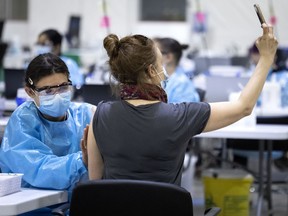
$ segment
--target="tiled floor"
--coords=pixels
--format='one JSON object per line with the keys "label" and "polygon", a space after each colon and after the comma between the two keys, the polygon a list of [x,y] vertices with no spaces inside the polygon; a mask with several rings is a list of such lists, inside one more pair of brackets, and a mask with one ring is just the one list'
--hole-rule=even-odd
{"label": "tiled floor", "polygon": [[[272,187],[273,192],[272,197],[273,195],[273,216],[287,216],[288,214],[288,185],[273,185],[273,189]],[[204,186],[200,178],[193,178],[193,183],[192,181],[193,186],[191,192],[193,200],[194,210],[194,215],[197,216],[202,216],[204,212],[205,207],[204,206]],[[257,202],[258,196],[257,189],[257,185],[252,185],[255,190],[255,192],[251,192],[250,195],[250,215],[248,216],[252,216],[256,215],[257,209]],[[267,204],[266,200],[263,200],[263,202],[261,216],[267,216],[269,215],[267,209]]]}

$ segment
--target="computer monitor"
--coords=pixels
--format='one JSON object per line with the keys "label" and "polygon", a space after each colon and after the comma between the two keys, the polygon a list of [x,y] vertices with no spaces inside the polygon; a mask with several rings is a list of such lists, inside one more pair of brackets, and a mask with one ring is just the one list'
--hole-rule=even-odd
{"label": "computer monitor", "polygon": [[2,41],[2,38],[4,26],[4,20],[0,20],[0,41]]}
{"label": "computer monitor", "polygon": [[247,56],[234,56],[232,57],[231,58],[231,65],[235,66],[239,66],[248,67],[249,65],[249,57]]}
{"label": "computer monitor", "polygon": [[6,51],[8,47],[8,43],[5,43],[0,41],[0,68],[3,64],[3,61]]}
{"label": "computer monitor", "polygon": [[81,89],[82,90],[82,94],[81,95],[83,99],[84,102],[87,102],[96,105],[98,105],[99,102],[103,100],[107,101],[110,100],[114,100],[116,99],[115,95],[112,94],[112,92],[111,88],[109,84],[84,84]]}
{"label": "computer monitor", "polygon": [[231,65],[231,61],[230,57],[214,57],[202,56],[198,56],[194,58],[195,67],[194,74],[197,75],[203,73],[207,73],[210,67],[213,66],[217,65],[220,66],[224,66]]}
{"label": "computer monitor", "polygon": [[69,22],[68,31],[66,35],[66,37],[70,47],[73,48],[79,48],[80,44],[80,31],[81,17],[79,16],[70,16]]}
{"label": "computer monitor", "polygon": [[209,102],[229,101],[229,94],[233,92],[237,92],[241,91],[241,87],[247,85],[245,84],[249,81],[249,77],[241,77],[221,76],[207,76],[206,79],[206,101]]}
{"label": "computer monitor", "polygon": [[4,68],[4,82],[5,86],[4,91],[4,95],[6,99],[15,99],[16,97],[18,88],[23,88],[24,86],[25,69],[11,68]]}

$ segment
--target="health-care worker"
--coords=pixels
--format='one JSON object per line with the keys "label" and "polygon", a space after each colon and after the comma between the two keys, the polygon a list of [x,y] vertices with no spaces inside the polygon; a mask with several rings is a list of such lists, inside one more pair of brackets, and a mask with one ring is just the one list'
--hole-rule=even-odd
{"label": "health-care worker", "polygon": [[60,32],[55,29],[46,29],[39,34],[37,40],[37,44],[34,48],[34,51],[36,55],[44,53],[49,52],[59,56],[64,61],[68,68],[70,73],[70,79],[72,82],[73,86],[75,86],[77,90],[78,89],[84,84],[84,77],[76,61],[69,57],[63,55],[62,50],[62,45],[63,37],[60,33]]}
{"label": "health-care worker", "polygon": [[163,66],[163,71],[167,79],[161,83],[163,83],[162,87],[163,87],[167,95],[168,103],[193,102],[200,102],[200,97],[193,82],[186,74],[183,68],[180,64],[180,61],[183,55],[183,50],[189,47],[186,45],[182,45],[176,40],[172,38],[167,38],[153,38],[162,55],[162,59],[164,67]]}
{"label": "health-care worker", "polygon": [[72,84],[69,78],[69,72],[65,63],[56,55],[49,53],[39,55],[32,60],[28,66],[25,77],[25,90],[32,100],[24,102],[13,112],[5,129],[0,151],[0,165],[2,172],[9,173],[24,173],[22,187],[31,187],[72,191],[73,187],[82,180],[88,179],[87,168],[87,153],[82,149],[83,145],[83,139],[88,129],[87,127],[96,108],[95,106],[87,103],[81,103],[71,102],[72,90]]}

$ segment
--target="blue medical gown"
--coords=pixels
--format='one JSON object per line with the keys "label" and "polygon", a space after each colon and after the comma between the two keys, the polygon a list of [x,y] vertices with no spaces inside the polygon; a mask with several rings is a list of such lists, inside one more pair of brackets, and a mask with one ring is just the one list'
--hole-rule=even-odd
{"label": "blue medical gown", "polygon": [[84,83],[84,77],[81,71],[81,70],[78,65],[74,60],[70,58],[65,56],[61,56],[61,59],[64,61],[68,68],[70,75],[70,80],[71,80],[73,85],[79,87],[83,85]]}
{"label": "blue medical gown", "polygon": [[68,115],[67,120],[60,122],[55,122],[49,121],[42,117],[33,101],[27,101],[20,106],[13,112],[5,129],[0,151],[0,166],[3,172],[24,173],[22,187],[33,187],[51,189],[68,190],[70,193],[77,182],[88,177],[88,172],[82,161],[82,154],[80,144],[84,128],[89,123],[95,109],[95,106],[85,103],[76,103],[72,102],[68,110]]}
{"label": "blue medical gown", "polygon": [[195,87],[193,81],[188,78],[183,69],[179,66],[178,66],[175,71],[168,79],[166,85],[164,89],[167,95],[169,104],[170,103],[191,102],[199,102],[200,98],[198,92],[197,92]]}

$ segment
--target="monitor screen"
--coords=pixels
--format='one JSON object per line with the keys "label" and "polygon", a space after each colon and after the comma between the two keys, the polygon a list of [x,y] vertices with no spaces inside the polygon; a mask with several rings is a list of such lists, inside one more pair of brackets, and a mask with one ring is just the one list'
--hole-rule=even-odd
{"label": "monitor screen", "polygon": [[0,68],[2,65],[3,61],[6,51],[8,47],[8,43],[5,43],[0,41]]}
{"label": "monitor screen", "polygon": [[24,69],[5,68],[4,69],[4,80],[5,86],[4,91],[4,95],[6,99],[15,99],[17,94],[17,89],[19,88],[23,88],[24,86],[25,69]]}
{"label": "monitor screen", "polygon": [[82,92],[81,96],[82,96],[84,102],[87,102],[96,105],[98,105],[99,102],[103,100],[107,101],[108,100],[115,100],[116,98],[112,93],[111,88],[109,84],[84,84],[82,87]]}
{"label": "monitor screen", "polygon": [[206,79],[206,100],[207,102],[211,102],[228,101],[229,99],[229,94],[233,92],[237,92],[241,91],[241,87],[246,85],[249,79],[249,77],[240,77],[220,76],[207,76]]}
{"label": "monitor screen", "polygon": [[4,26],[4,20],[0,20],[0,41],[2,41],[2,38]]}
{"label": "monitor screen", "polygon": [[80,44],[80,29],[81,17],[79,16],[71,16],[69,22],[68,31],[66,37],[69,44],[71,48],[78,48]]}

